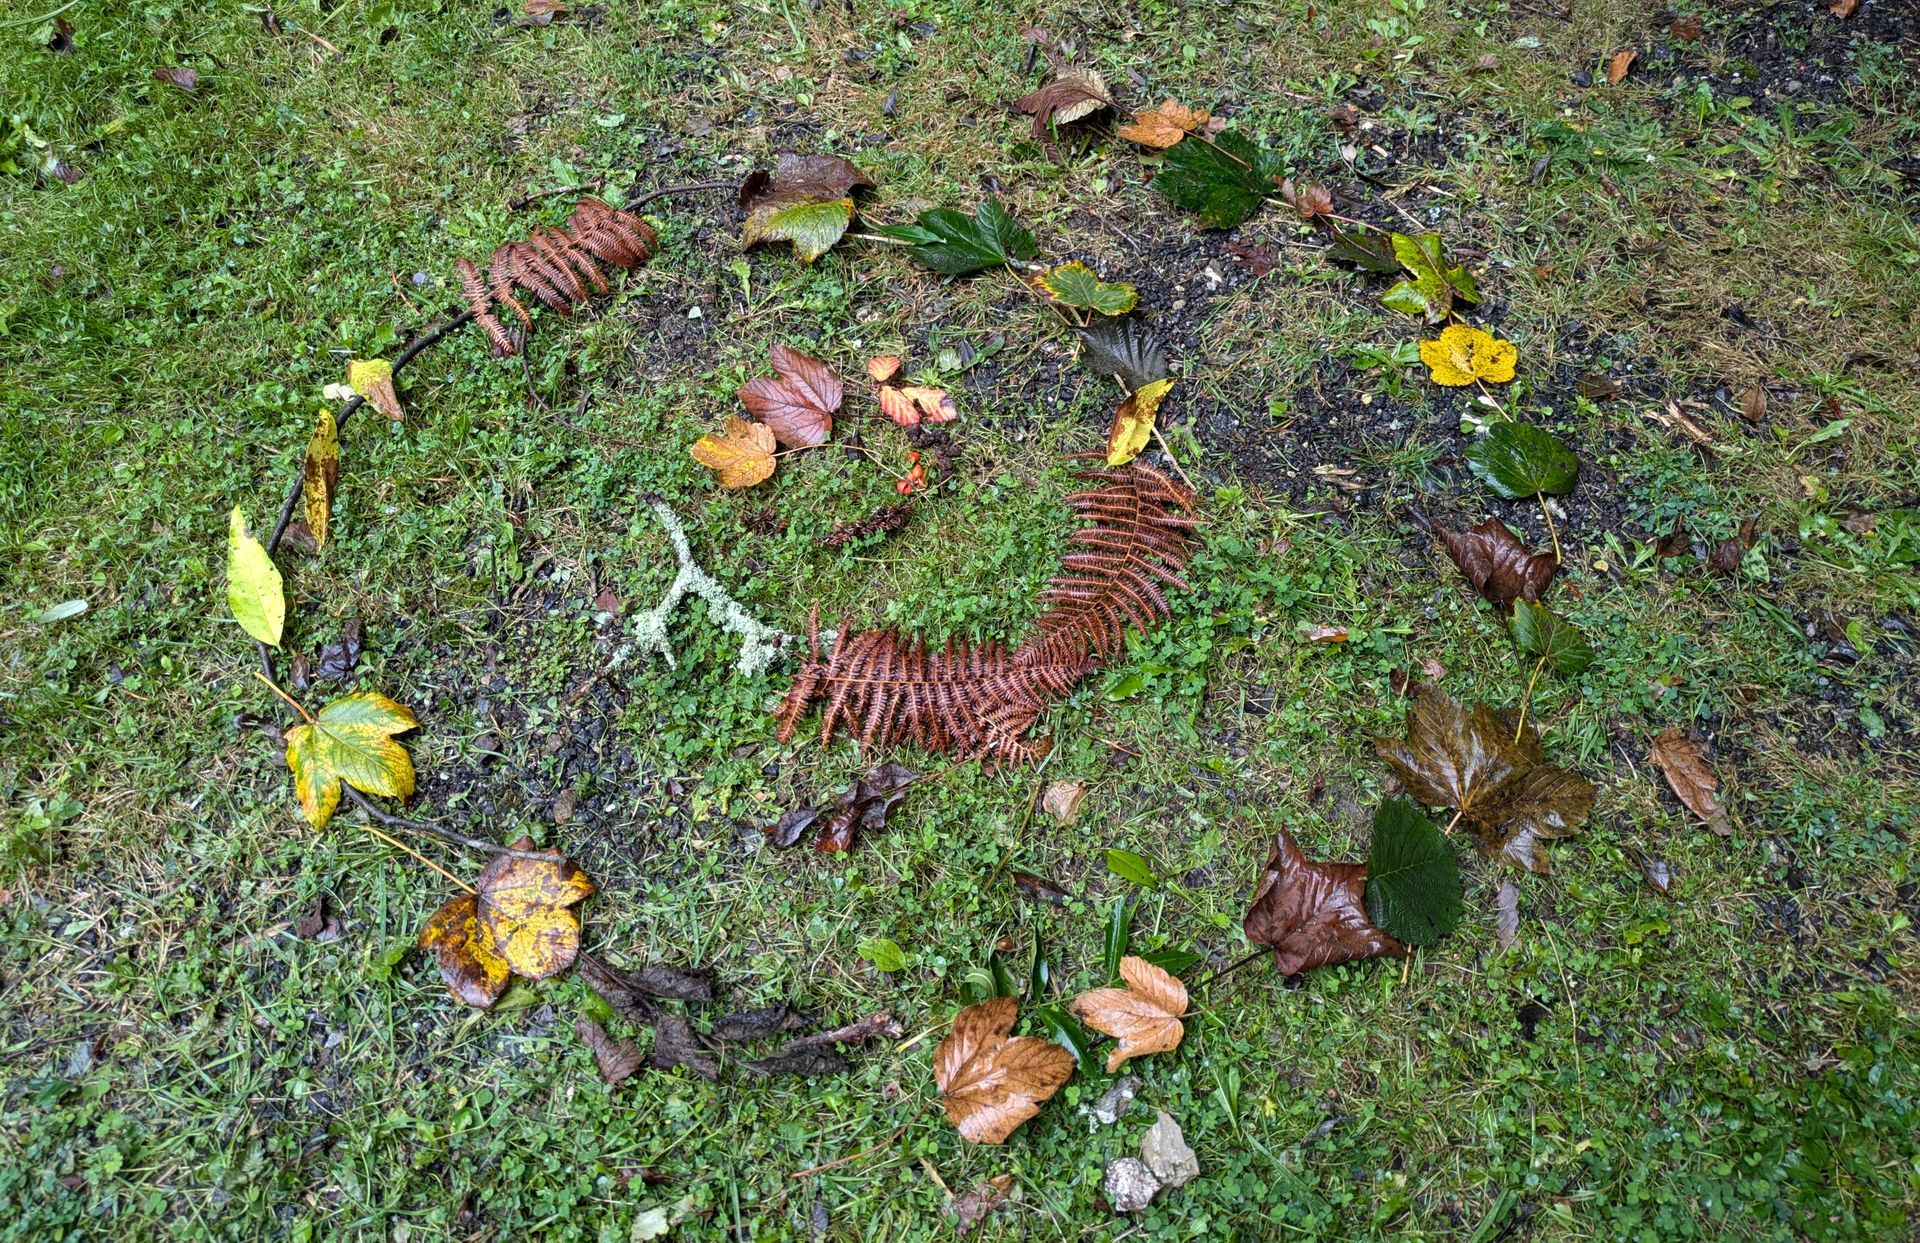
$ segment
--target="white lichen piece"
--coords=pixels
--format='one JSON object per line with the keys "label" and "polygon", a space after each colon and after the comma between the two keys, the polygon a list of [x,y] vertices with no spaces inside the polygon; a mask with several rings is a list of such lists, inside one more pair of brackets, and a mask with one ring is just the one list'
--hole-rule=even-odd
{"label": "white lichen piece", "polygon": [[766,670],[797,637],[761,623],[694,560],[686,531],[676,512],[662,499],[650,498],[650,507],[665,530],[679,568],[659,604],[635,616],[632,625],[635,642],[642,650],[660,653],[670,668],[678,668],[668,634],[668,619],[689,592],[705,601],[722,628],[739,636],[742,644],[734,669],[748,678]]}

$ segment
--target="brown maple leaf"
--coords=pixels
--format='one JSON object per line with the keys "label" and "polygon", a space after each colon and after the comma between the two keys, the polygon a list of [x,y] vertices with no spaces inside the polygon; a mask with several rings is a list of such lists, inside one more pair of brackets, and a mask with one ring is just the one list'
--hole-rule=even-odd
{"label": "brown maple leaf", "polygon": [[1454,807],[1472,831],[1482,851],[1529,871],[1546,872],[1551,869],[1544,842],[1574,834],[1592,807],[1594,785],[1575,774],[1547,764],[1536,733],[1483,703],[1469,709],[1437,689],[1426,689],[1415,697],[1407,712],[1406,739],[1376,739],[1376,752],[1397,774],[1411,797],[1430,806]]}
{"label": "brown maple leaf", "polygon": [[1650,759],[1661,769],[1669,786],[1685,807],[1703,821],[1718,835],[1731,836],[1732,828],[1729,815],[1717,796],[1719,782],[1706,764],[1702,748],[1679,730],[1670,728],[1655,738],[1650,749]]}
{"label": "brown maple leaf", "polygon": [[1175,145],[1190,133],[1204,129],[1212,118],[1208,110],[1190,108],[1169,97],[1158,108],[1137,112],[1131,123],[1119,127],[1116,131],[1119,137],[1155,149],[1164,149]]}
{"label": "brown maple leaf", "polygon": [[1605,66],[1605,76],[1610,84],[1618,85],[1626,78],[1637,57],[1637,50],[1629,48],[1617,51],[1610,56]]}
{"label": "brown maple leaf", "polygon": [[746,409],[770,428],[780,444],[792,449],[824,445],[833,432],[833,413],[839,409],[845,396],[842,382],[823,361],[781,344],[774,344],[770,351],[770,362],[777,375],[752,379],[736,392]]}
{"label": "brown maple leaf", "polygon": [[1129,956],[1122,959],[1118,970],[1127,987],[1095,989],[1081,994],[1071,1003],[1071,1008],[1089,1027],[1114,1037],[1118,1043],[1109,1055],[1107,1070],[1111,1074],[1132,1057],[1171,1051],[1180,1045],[1185,1031],[1181,1020],[1188,1008],[1188,992],[1182,981],[1145,959]]}
{"label": "brown maple leaf", "polygon": [[1064,1085],[1076,1066],[1072,1053],[1058,1045],[1036,1037],[1009,1037],[1019,1011],[1017,998],[1001,997],[961,1010],[934,1055],[934,1074],[945,1111],[963,1138],[975,1143],[1001,1144],[1018,1126],[1038,1113],[1040,1105]]}
{"label": "brown maple leaf", "polygon": [[1032,134],[1035,138],[1045,137],[1049,126],[1071,123],[1113,105],[1108,90],[1099,74],[1089,69],[1070,68],[1060,72],[1042,87],[1016,101],[1015,108],[1033,117]]}
{"label": "brown maple leaf", "polygon": [[576,1034],[594,1055],[599,1072],[608,1084],[617,1084],[632,1076],[646,1061],[646,1057],[632,1040],[614,1038],[598,1023],[591,1019],[582,1017],[576,1021]]}
{"label": "brown maple leaf", "polygon": [[1294,209],[1303,221],[1330,214],[1334,205],[1331,193],[1325,186],[1312,182],[1296,184],[1290,177],[1281,181],[1280,191],[1281,199]]}
{"label": "brown maple leaf", "polygon": [[1479,594],[1504,614],[1511,614],[1515,600],[1538,601],[1559,568],[1557,559],[1549,552],[1533,553],[1503,522],[1491,517],[1467,531],[1455,531],[1441,526],[1435,529],[1447,552]]}
{"label": "brown maple leaf", "polygon": [[691,457],[714,472],[720,486],[731,489],[749,488],[763,482],[774,473],[776,442],[774,433],[765,425],[730,415],[724,434],[705,434],[690,449]]}
{"label": "brown maple leaf", "polygon": [[1365,865],[1308,861],[1284,829],[1279,834],[1243,924],[1248,940],[1273,947],[1276,968],[1282,975],[1293,975],[1311,968],[1384,955],[1406,956],[1406,947],[1371,923],[1366,914],[1364,897]]}

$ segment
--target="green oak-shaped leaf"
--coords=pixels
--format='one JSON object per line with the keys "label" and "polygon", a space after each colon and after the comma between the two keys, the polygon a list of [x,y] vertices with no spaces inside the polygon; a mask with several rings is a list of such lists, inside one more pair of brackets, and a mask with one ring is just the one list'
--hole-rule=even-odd
{"label": "green oak-shaped leaf", "polygon": [[995,198],[983,201],[971,217],[951,209],[939,208],[922,213],[912,225],[876,226],[876,233],[913,244],[909,255],[924,265],[943,274],[960,275],[1031,259],[1039,251],[1033,234],[1020,225]]}
{"label": "green oak-shaped leaf", "polygon": [[1090,310],[1106,316],[1120,316],[1131,310],[1137,304],[1137,289],[1130,284],[1103,281],[1085,264],[1075,261],[1049,269],[1041,282],[1057,303],[1078,309]]}
{"label": "green oak-shaped leaf", "polygon": [[852,197],[823,201],[784,201],[770,196],[749,210],[742,232],[742,244],[749,247],[763,242],[790,241],[796,256],[803,263],[811,263],[839,241],[852,220],[855,206]]}
{"label": "green oak-shaped leaf", "polygon": [[1517,647],[1523,654],[1543,659],[1557,674],[1570,675],[1583,671],[1595,662],[1597,654],[1578,627],[1560,618],[1544,605],[1522,599],[1515,602],[1515,612],[1511,621],[1512,634]]}
{"label": "green oak-shaped leaf", "polygon": [[304,815],[316,829],[324,827],[339,802],[342,781],[368,794],[399,798],[410,797],[414,788],[414,771],[406,751],[392,736],[418,727],[414,713],[389,698],[372,692],[343,696],[324,707],[310,724],[301,724],[285,731],[286,755]]}
{"label": "green oak-shaped leaf", "polygon": [[1438,323],[1446,319],[1456,296],[1469,303],[1479,301],[1476,281],[1464,266],[1449,264],[1445,256],[1444,245],[1438,233],[1408,235],[1395,232],[1389,235],[1392,251],[1398,264],[1410,277],[1393,286],[1382,299],[1389,308],[1426,318],[1429,322]]}
{"label": "green oak-shaped leaf", "polygon": [[1381,930],[1400,941],[1415,945],[1431,945],[1450,934],[1462,919],[1461,883],[1455,854],[1444,833],[1406,798],[1391,798],[1382,803],[1376,813],[1368,852],[1365,898],[1369,919]]}
{"label": "green oak-shaped leaf", "polygon": [[1267,195],[1275,193],[1282,168],[1279,156],[1240,135],[1227,130],[1209,141],[1184,141],[1166,151],[1160,171],[1151,184],[1176,205],[1199,215],[1206,227],[1233,228],[1252,215]]}
{"label": "green oak-shaped leaf", "polygon": [[1495,425],[1484,438],[1469,448],[1466,455],[1471,471],[1502,499],[1514,500],[1541,494],[1564,495],[1572,490],[1579,467],[1578,456],[1550,433],[1531,425],[1507,422]]}
{"label": "green oak-shaped leaf", "polygon": [[244,512],[237,506],[231,511],[227,566],[227,595],[231,613],[250,637],[276,647],[281,639],[285,616],[285,600],[282,576],[260,542],[249,533]]}

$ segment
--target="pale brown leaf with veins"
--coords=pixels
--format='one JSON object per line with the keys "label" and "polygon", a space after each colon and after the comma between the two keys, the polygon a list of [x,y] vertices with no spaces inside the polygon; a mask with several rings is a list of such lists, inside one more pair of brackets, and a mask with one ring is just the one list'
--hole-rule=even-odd
{"label": "pale brown leaf with veins", "polygon": [[1127,956],[1120,962],[1120,974],[1127,987],[1095,989],[1077,996],[1070,1007],[1088,1026],[1115,1038],[1118,1043],[1109,1055],[1107,1071],[1113,1073],[1130,1058],[1177,1049],[1185,1035],[1182,1019],[1188,1008],[1188,991],[1182,982],[1161,968],[1140,957]]}
{"label": "pale brown leaf with veins", "polygon": [[633,1075],[645,1063],[646,1057],[632,1040],[614,1038],[597,1022],[583,1017],[576,1021],[576,1034],[594,1055],[598,1070],[607,1083],[616,1085]]}
{"label": "pale brown leaf with veins", "polygon": [[1406,947],[1370,922],[1364,903],[1365,865],[1308,861],[1284,829],[1279,834],[1243,925],[1249,941],[1273,947],[1276,968],[1282,975],[1293,975],[1310,968],[1384,955],[1406,956]]}
{"label": "pale brown leaf with veins", "polygon": [[833,430],[833,413],[839,409],[845,396],[842,383],[825,362],[779,343],[770,348],[770,362],[777,375],[752,379],[736,393],[749,412],[770,428],[779,443],[789,448],[805,448],[825,444]]}
{"label": "pale brown leaf with veins", "polygon": [[1669,729],[1655,738],[1650,750],[1650,758],[1661,770],[1669,786],[1686,808],[1707,824],[1717,834],[1730,837],[1732,829],[1728,814],[1717,795],[1719,782],[1706,764],[1702,748],[1677,729]]}
{"label": "pale brown leaf with veins", "polygon": [[1076,1066],[1072,1054],[1058,1045],[1033,1037],[1009,1037],[1019,1009],[1016,998],[1001,997],[961,1010],[934,1055],[934,1073],[945,1111],[963,1138],[975,1143],[1000,1144],[1022,1123],[1038,1113],[1040,1105],[1064,1085]]}
{"label": "pale brown leaf with veins", "polygon": [[1076,68],[1063,71],[1039,89],[1016,101],[1015,108],[1033,117],[1032,134],[1035,138],[1045,137],[1049,125],[1069,124],[1111,105],[1111,99],[1103,79],[1092,69]]}
{"label": "pale brown leaf with veins", "polygon": [[1211,118],[1207,109],[1191,109],[1169,97],[1157,108],[1136,113],[1132,122],[1117,129],[1117,136],[1154,149],[1164,149],[1175,145],[1190,133],[1205,128]]}

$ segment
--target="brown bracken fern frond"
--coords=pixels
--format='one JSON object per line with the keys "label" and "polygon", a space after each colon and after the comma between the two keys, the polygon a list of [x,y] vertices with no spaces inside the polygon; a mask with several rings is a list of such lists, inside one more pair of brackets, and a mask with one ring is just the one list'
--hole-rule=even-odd
{"label": "brown bracken fern frond", "polygon": [[507,357],[519,353],[522,344],[500,319],[495,309],[503,305],[520,321],[524,330],[532,329],[531,315],[515,294],[516,288],[525,290],[544,305],[563,315],[570,315],[574,307],[609,289],[602,267],[627,270],[646,262],[658,249],[658,237],[639,215],[611,208],[599,199],[588,197],[579,201],[563,228],[539,225],[526,240],[506,243],[493,252],[484,275],[475,263],[462,258],[456,265],[468,311],[486,333],[496,353]]}
{"label": "brown bracken fern frond", "polygon": [[823,660],[816,618],[809,622],[809,654],[778,713],[778,738],[788,741],[811,704],[823,702],[821,743],[844,731],[866,748],[913,744],[925,749],[1007,761],[1031,761],[1045,754],[1051,742],[1026,742],[1023,737],[1043,713],[1121,647],[1128,624],[1145,628],[1169,614],[1164,586],[1186,587],[1181,575],[1193,538],[1193,493],[1138,463],[1127,469],[1082,472],[1100,486],[1070,495],[1067,503],[1089,523],[1073,535],[1061,569],[1041,597],[1051,605],[1019,648],[951,642],[938,652],[888,629],[841,635]]}

